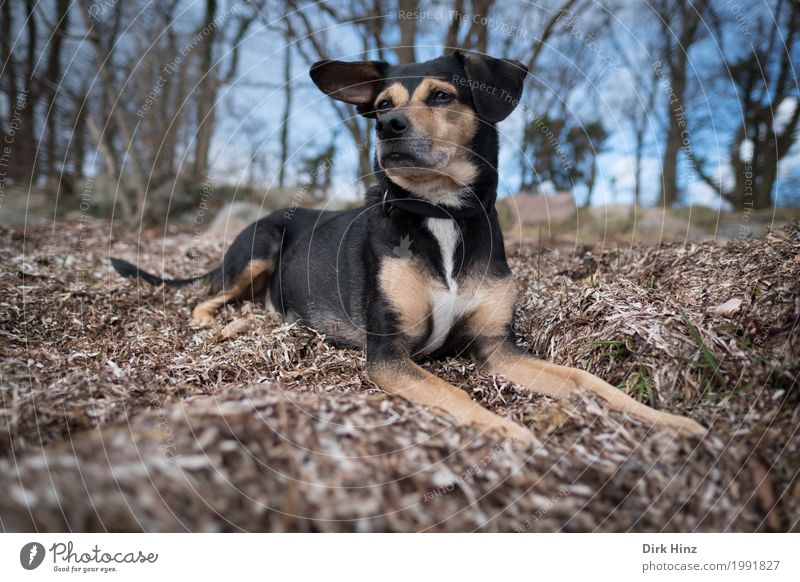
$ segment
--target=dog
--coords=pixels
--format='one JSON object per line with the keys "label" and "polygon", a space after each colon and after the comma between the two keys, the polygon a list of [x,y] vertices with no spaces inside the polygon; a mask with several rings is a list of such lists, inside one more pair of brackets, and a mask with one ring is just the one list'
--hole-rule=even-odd
{"label": "dog", "polygon": [[445,412],[457,422],[525,442],[535,442],[531,431],[480,406],[464,391],[432,374],[417,363],[420,359],[468,354],[480,369],[503,377],[527,390],[563,399],[582,387],[606,400],[611,407],[654,425],[669,427],[684,435],[703,435],[705,428],[688,418],[652,409],[588,372],[537,360],[518,346],[511,326],[516,296],[495,206],[498,180],[498,123],[508,117],[520,101],[527,70],[520,62],[458,50],[451,54],[421,63],[394,66],[382,61],[319,61],[310,68],[311,79],[325,95],[356,107],[357,114],[373,119],[377,136],[374,163],[375,186],[368,189],[364,206],[350,210],[324,211],[294,207],[272,213],[248,226],[230,245],[220,266],[197,278],[166,280],[119,259],[111,259],[117,273],[155,285],[180,286],[203,280],[209,282],[211,297],[193,308],[193,321],[204,326],[212,322],[215,312],[227,302],[265,292],[268,305],[288,319],[312,327],[340,346],[365,348],[368,378],[384,391]]}

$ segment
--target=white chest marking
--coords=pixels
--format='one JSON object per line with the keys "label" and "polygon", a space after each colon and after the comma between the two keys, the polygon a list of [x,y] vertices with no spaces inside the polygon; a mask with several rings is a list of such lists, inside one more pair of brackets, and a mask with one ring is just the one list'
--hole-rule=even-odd
{"label": "white chest marking", "polygon": [[445,288],[435,287],[430,290],[432,305],[433,330],[421,352],[425,354],[429,354],[442,346],[455,322],[460,316],[472,306],[474,299],[460,294],[457,283],[453,277],[453,267],[455,250],[459,241],[460,235],[452,219],[427,218],[425,223],[428,230],[432,233],[438,244],[442,260],[442,265],[447,286]]}

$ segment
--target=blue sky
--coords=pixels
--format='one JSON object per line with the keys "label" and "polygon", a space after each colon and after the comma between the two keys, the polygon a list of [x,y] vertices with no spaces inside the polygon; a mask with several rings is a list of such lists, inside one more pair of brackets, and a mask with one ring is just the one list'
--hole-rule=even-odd
{"label": "blue sky", "polygon": [[[225,115],[217,131],[214,151],[218,155],[216,170],[221,179],[228,180],[237,175],[243,179],[247,174],[246,161],[254,147],[249,142],[256,140],[258,149],[267,160],[264,180],[277,175],[278,142],[280,115],[284,105],[281,85],[284,45],[278,28],[259,23],[244,44],[240,79],[232,86],[225,89],[220,105],[225,111],[236,112],[238,119]],[[565,60],[597,82],[580,93],[569,95],[568,104],[572,113],[582,119],[601,118],[611,134],[606,151],[599,155],[599,175],[593,204],[631,203],[633,182],[633,154],[632,135],[620,110],[624,101],[638,90],[636,79],[625,67],[608,67],[595,54],[559,53],[559,45],[547,48],[546,60]],[[335,136],[341,150],[352,150],[353,143],[323,95],[309,81],[306,63],[295,54],[292,85],[294,103],[290,139],[294,160],[329,143]],[[727,153],[729,129],[736,120],[735,100],[720,98],[720,91],[725,91],[724,80],[711,83],[702,78],[719,59],[719,47],[710,39],[690,52],[699,91],[693,118],[702,120],[692,137],[710,160]],[[515,144],[521,131],[524,113],[519,109],[501,124],[501,196],[515,193],[519,182],[519,170]],[[647,65],[651,58],[645,54],[652,28],[636,26],[636,13],[623,10],[614,13],[618,44],[630,51],[629,60]],[[643,162],[644,203],[654,204],[658,191],[661,153],[658,139],[652,139],[664,129],[660,116],[651,119],[649,129],[652,143]],[[346,24],[320,27],[335,47],[335,56],[346,60],[364,58],[360,41]],[[351,198],[358,195],[359,185],[353,182],[356,165],[355,154],[342,153],[334,167],[338,196]],[[441,30],[450,22],[444,19],[432,19],[424,23],[417,54],[419,61],[437,56],[442,52],[438,45],[423,46],[427,38],[442,38]],[[719,207],[719,197],[698,179],[685,186],[690,202]],[[726,52],[749,49],[746,37],[734,30],[731,38],[724,39]],[[781,164],[781,175],[799,171],[800,152],[796,146],[790,157]],[[526,12],[520,16],[520,24],[542,18],[546,9],[527,3]],[[517,37],[510,47],[515,56],[524,55],[532,39]],[[795,103],[785,102],[775,117],[787,116]],[[531,83],[546,83],[546,75],[534,70],[536,77]],[[578,26],[592,27],[591,20],[583,19]],[[664,95],[659,95],[658,112],[663,108]],[[538,104],[528,102],[535,114]],[[289,171],[290,182],[297,175]],[[720,170],[724,176],[726,171],[724,163]]]}

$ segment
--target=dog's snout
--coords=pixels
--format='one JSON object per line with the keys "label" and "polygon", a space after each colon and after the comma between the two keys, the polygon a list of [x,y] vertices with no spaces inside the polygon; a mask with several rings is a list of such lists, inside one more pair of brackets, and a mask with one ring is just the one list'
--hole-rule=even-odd
{"label": "dog's snout", "polygon": [[378,135],[381,139],[389,139],[401,137],[405,134],[409,127],[410,123],[407,117],[399,113],[390,113],[381,117],[376,124]]}

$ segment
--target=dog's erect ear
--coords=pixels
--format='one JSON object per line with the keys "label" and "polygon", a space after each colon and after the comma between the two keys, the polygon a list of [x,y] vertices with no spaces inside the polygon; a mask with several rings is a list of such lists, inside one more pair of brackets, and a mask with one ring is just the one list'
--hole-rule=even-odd
{"label": "dog's erect ear", "polygon": [[331,97],[344,102],[356,105],[359,114],[367,114],[372,108],[372,101],[376,89],[384,79],[389,66],[385,61],[360,61],[350,62],[325,60],[314,63],[310,70],[310,76],[319,89]]}
{"label": "dog's erect ear", "polygon": [[497,123],[508,117],[518,104],[522,95],[523,85],[527,71],[527,67],[518,61],[494,58],[479,53],[457,50],[453,54],[461,60],[477,113],[484,120],[490,123]]}

